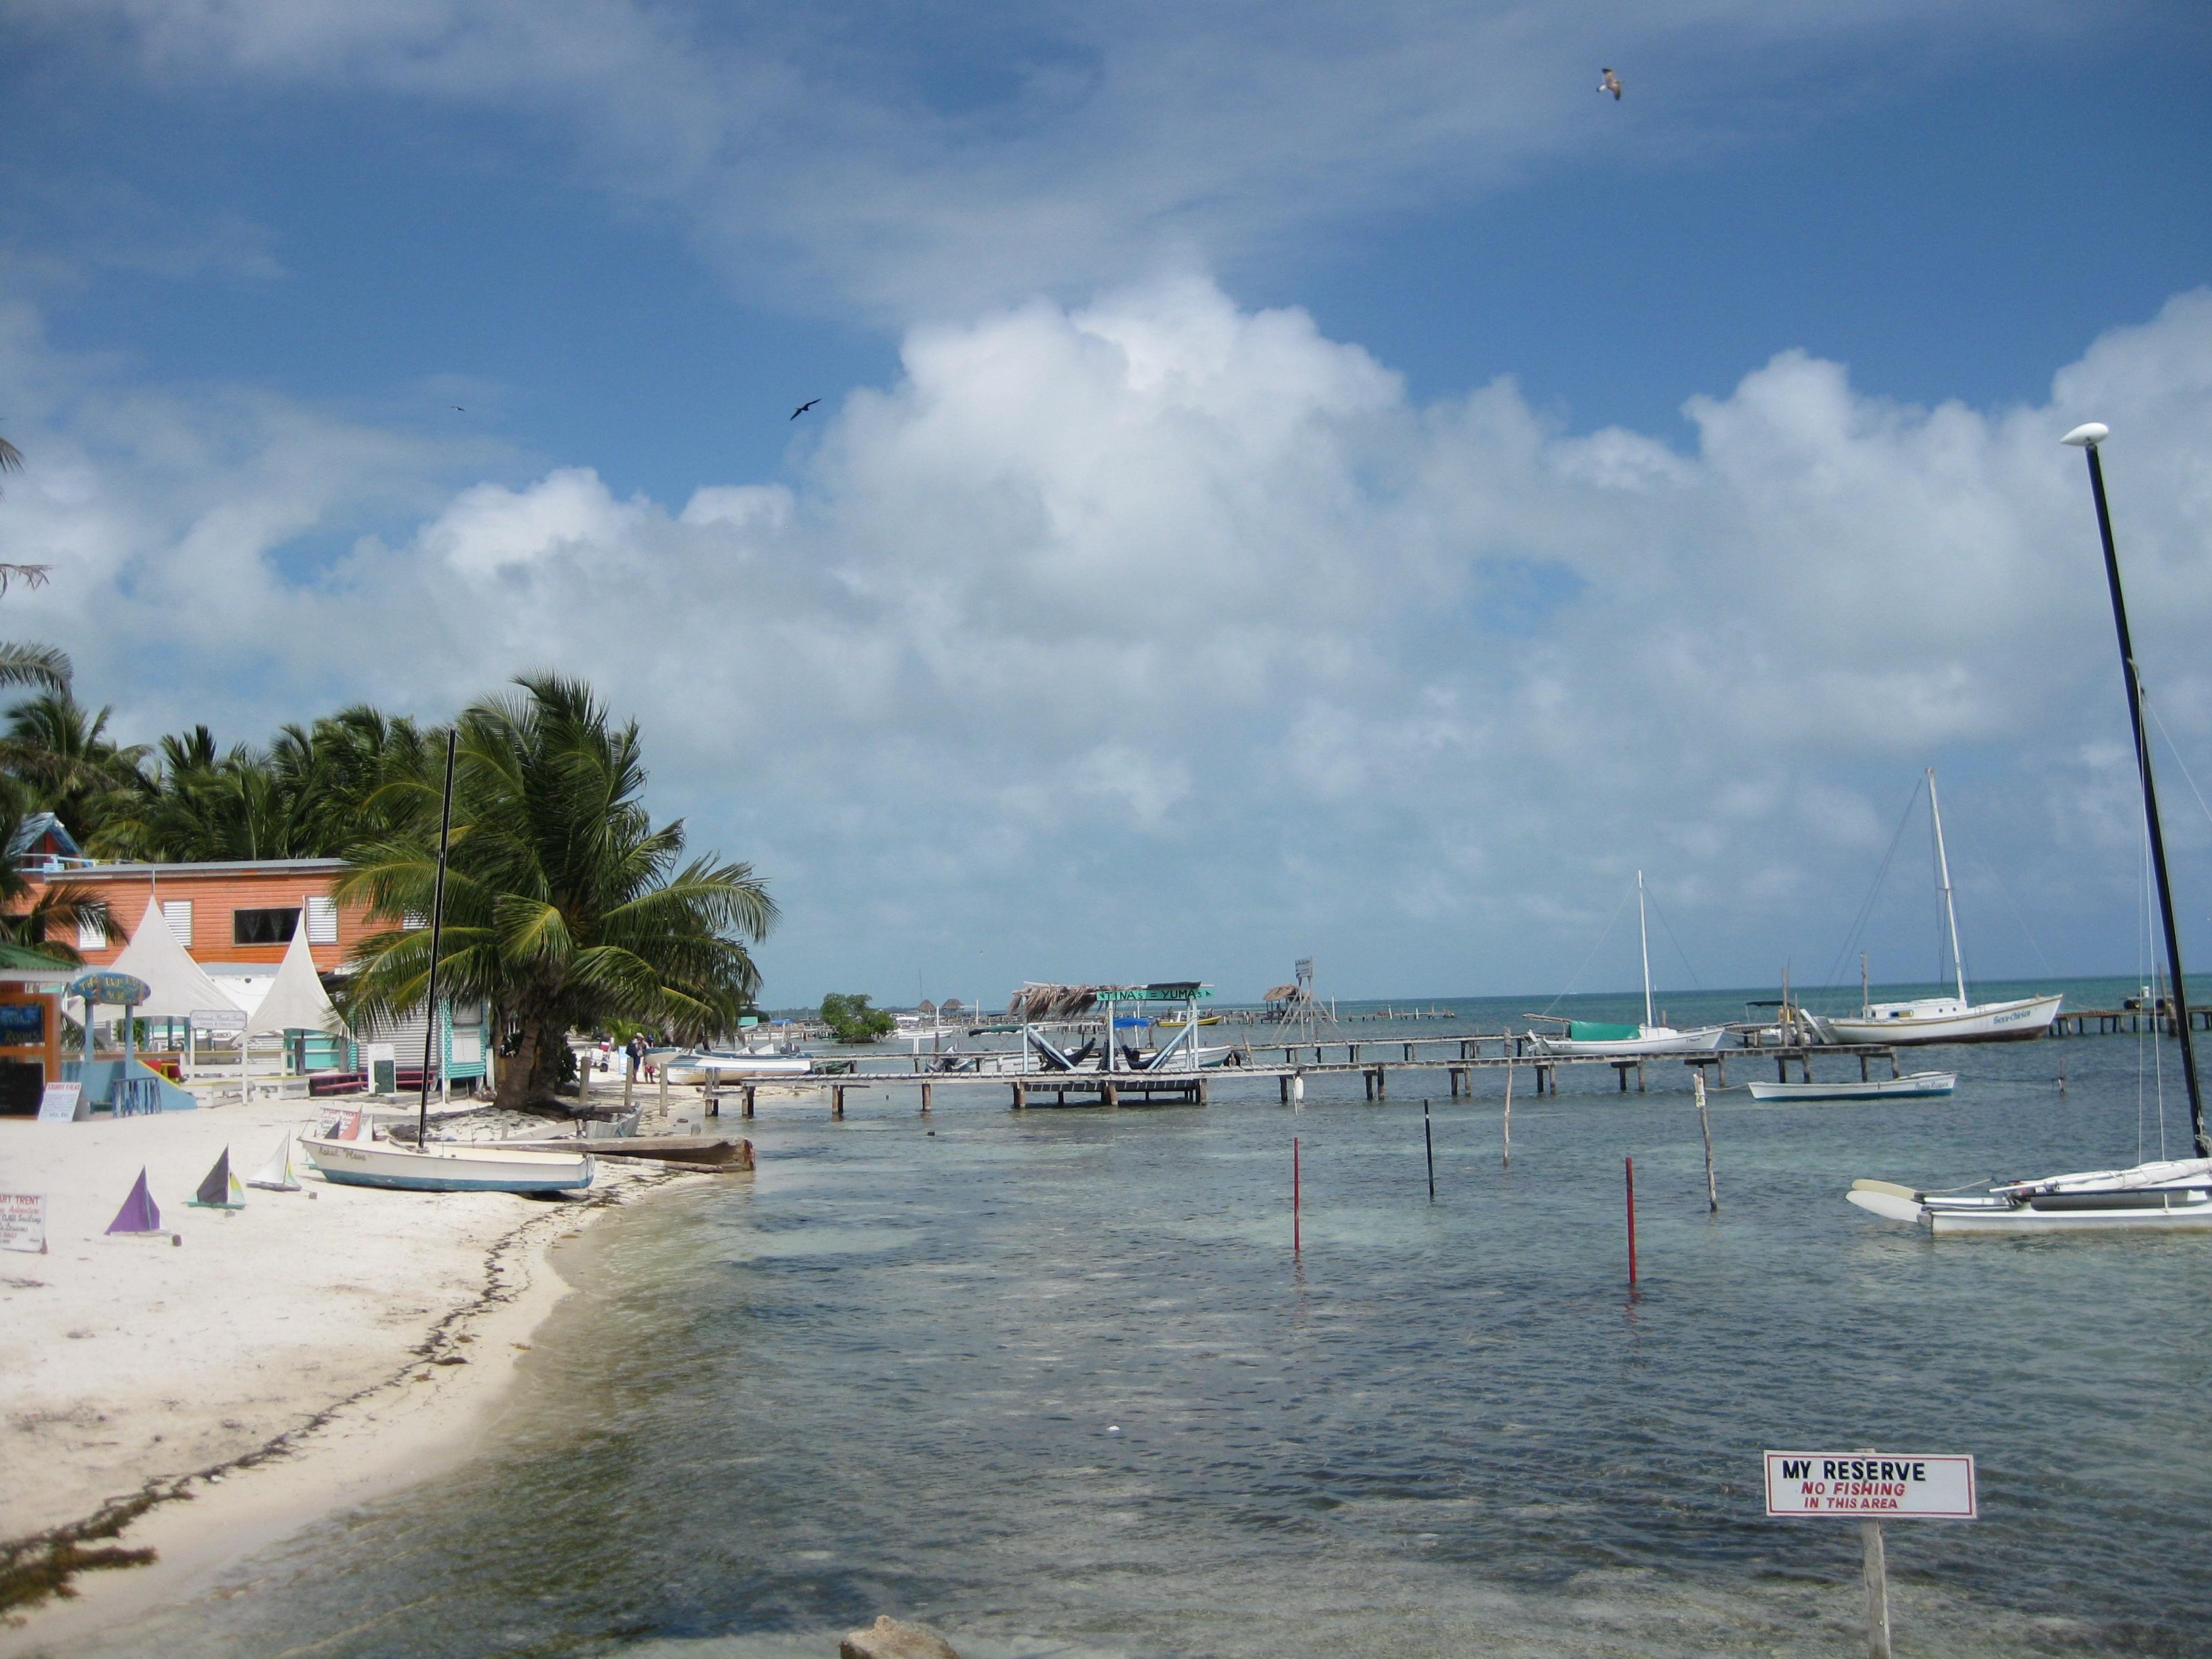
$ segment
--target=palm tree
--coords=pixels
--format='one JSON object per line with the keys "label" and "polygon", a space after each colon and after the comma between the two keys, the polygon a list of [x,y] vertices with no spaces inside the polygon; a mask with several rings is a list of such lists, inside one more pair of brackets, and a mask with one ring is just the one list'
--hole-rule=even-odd
{"label": "palm tree", "polygon": [[106,736],[111,708],[87,709],[64,690],[42,692],[12,708],[0,733],[0,769],[31,787],[43,808],[54,811],[83,843],[89,845],[112,816],[126,805],[146,750],[138,746],[119,747]]}
{"label": "palm tree", "polygon": [[35,890],[21,868],[21,844],[26,840],[25,822],[40,810],[31,789],[15,780],[0,777],[0,968],[35,968],[78,964],[83,959],[74,941],[80,929],[90,925],[110,935],[114,928],[106,902],[87,889],[66,884],[45,885]]}
{"label": "palm tree", "polygon": [[[636,724],[611,728],[605,707],[579,681],[544,675],[517,680],[524,695],[484,700],[461,714],[440,981],[457,998],[487,1000],[514,1057],[499,1073],[497,1101],[509,1106],[549,1097],[561,1075],[568,1032],[620,1018],[695,1039],[730,1028],[758,988],[758,970],[748,950],[773,927],[778,910],[750,865],[702,857],[678,866],[686,839],[681,820],[654,829],[640,798],[646,779]],[[420,1006],[428,992],[430,931],[404,921],[428,915],[434,900],[440,780],[428,767],[383,792],[387,811],[407,807],[408,832],[359,851],[337,890],[340,900],[366,901],[375,917],[399,925],[362,940],[359,969],[343,1000],[349,1016],[386,1018]]]}
{"label": "palm tree", "polygon": [[266,751],[244,744],[222,752],[206,726],[164,738],[152,752],[153,768],[137,769],[124,779],[127,799],[107,814],[94,851],[159,861],[340,856],[363,842],[385,840],[410,824],[416,804],[408,787],[418,781],[425,765],[423,738],[413,721],[357,705],[316,720],[310,728],[288,724]]}

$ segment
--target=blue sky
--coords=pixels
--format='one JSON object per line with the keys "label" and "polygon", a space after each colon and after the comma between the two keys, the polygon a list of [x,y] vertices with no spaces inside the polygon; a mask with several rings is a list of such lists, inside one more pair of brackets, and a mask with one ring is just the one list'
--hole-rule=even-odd
{"label": "blue sky", "polygon": [[[659,805],[774,877],[791,920],[766,954],[777,1000],[847,986],[893,997],[957,963],[963,997],[1034,978],[1199,974],[1249,995],[1309,951],[1340,966],[1341,994],[1521,989],[1562,981],[1641,864],[1716,984],[1832,956],[1920,767],[1936,763],[1990,874],[1978,967],[2132,970],[2138,953],[2118,688],[2075,456],[2049,445],[2087,398],[2123,436],[2109,457],[2166,722],[2199,781],[2212,781],[2204,437],[2212,432],[2212,234],[2197,209],[2212,152],[2212,18],[2185,5],[1706,4],[1598,18],[1479,7],[817,7],[790,14],[609,0],[303,5],[266,0],[30,3],[0,21],[0,420],[34,463],[0,503],[0,538],[63,566],[17,623],[67,647],[132,737],[213,719],[230,738],[365,695],[428,713],[545,660],[583,668],[647,726]],[[1923,970],[1925,893],[1896,901],[1899,970]],[[375,653],[327,648],[368,616],[386,636]]]}

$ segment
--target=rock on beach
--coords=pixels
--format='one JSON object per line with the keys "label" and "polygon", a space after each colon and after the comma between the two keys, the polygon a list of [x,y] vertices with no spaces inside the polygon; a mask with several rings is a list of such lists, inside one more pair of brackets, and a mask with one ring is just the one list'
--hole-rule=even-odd
{"label": "rock on beach", "polygon": [[943,1638],[923,1627],[902,1622],[880,1614],[871,1627],[848,1633],[840,1641],[840,1659],[960,1659],[957,1652]]}

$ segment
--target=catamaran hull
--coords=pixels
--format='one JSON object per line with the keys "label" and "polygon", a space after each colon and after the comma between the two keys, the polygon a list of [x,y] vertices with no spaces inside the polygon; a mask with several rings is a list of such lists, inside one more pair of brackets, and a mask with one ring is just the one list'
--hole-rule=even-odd
{"label": "catamaran hull", "polygon": [[1883,1181],[1858,1180],[1846,1195],[1850,1203],[1882,1218],[1919,1224],[1939,1237],[2106,1231],[2212,1231],[2212,1159],[2162,1161],[2120,1170],[2061,1176],[2002,1185],[1984,1193],[1925,1193]]}
{"label": "catamaran hull", "polygon": [[301,1136],[298,1145],[325,1178],[336,1184],[430,1192],[499,1191],[522,1194],[563,1192],[590,1188],[595,1177],[595,1165],[590,1153],[448,1149],[434,1146],[425,1152],[397,1147],[389,1143],[361,1143]]}
{"label": "catamaran hull", "polygon": [[2061,1010],[2062,994],[1972,1006],[1955,1013],[1897,1016],[1893,1018],[1824,1017],[1818,1022],[1823,1032],[1837,1043],[1895,1045],[2024,1040],[2045,1036]]}
{"label": "catamaran hull", "polygon": [[1546,1054],[1627,1058],[1686,1052],[1712,1050],[1718,1047],[1727,1030],[1725,1024],[1678,1032],[1662,1036],[1650,1036],[1627,1039],[1579,1040],[1534,1035],[1531,1039],[1538,1049]]}
{"label": "catamaran hull", "polygon": [[1956,1073],[1917,1073],[1894,1079],[1827,1083],[1751,1082],[1747,1085],[1753,1099],[1764,1102],[1813,1101],[1942,1097],[1953,1094],[1958,1078]]}

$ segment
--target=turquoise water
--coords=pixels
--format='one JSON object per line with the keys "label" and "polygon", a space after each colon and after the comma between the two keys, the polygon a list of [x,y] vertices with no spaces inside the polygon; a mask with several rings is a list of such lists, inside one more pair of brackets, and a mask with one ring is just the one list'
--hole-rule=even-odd
{"label": "turquoise water", "polygon": [[[617,1216],[580,1247],[584,1285],[539,1337],[516,1408],[472,1462],[407,1495],[325,1522],[240,1568],[218,1592],[80,1651],[120,1655],[828,1656],[839,1632],[886,1610],[938,1625],[975,1656],[1846,1654],[1859,1649],[1856,1530],[1761,1516],[1762,1449],[1862,1446],[1978,1456],[1984,1519],[1892,1526],[1889,1555],[1900,1654],[2212,1653],[2212,1454],[2204,1427],[2212,1237],[1935,1242],[1851,1210],[1840,1194],[1860,1174],[1930,1182],[2130,1161],[2156,1133],[2130,1038],[1923,1051],[1965,1074],[1952,1101],[1775,1107],[1718,1093],[1711,1114],[1723,1209],[1707,1214],[1697,1118],[1674,1068],[1654,1066],[1652,1094],[1616,1096],[1610,1071],[1568,1074],[1560,1097],[1516,1100],[1505,1170],[1497,1075],[1475,1100],[1432,1102],[1438,1198],[1427,1199],[1418,1096],[1369,1106],[1351,1078],[1288,1111],[1268,1085],[1226,1085],[1211,1108],[1007,1112],[1004,1088],[943,1089],[927,1121],[902,1096],[869,1097],[841,1124],[815,1103],[768,1109],[754,1126],[761,1171]],[[1626,1287],[1621,1159],[1637,1160],[1642,1285]],[[1304,1249],[1291,1250],[1291,1138],[1301,1143]],[[1677,995],[1678,1021],[1714,1012]],[[2172,1147],[2186,1135],[2169,1088]]]}

